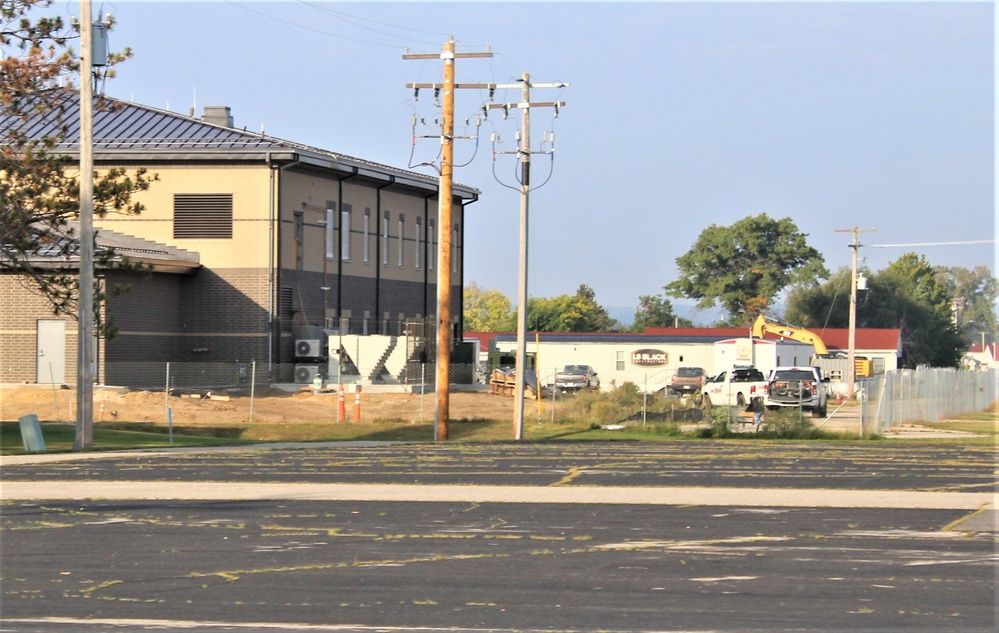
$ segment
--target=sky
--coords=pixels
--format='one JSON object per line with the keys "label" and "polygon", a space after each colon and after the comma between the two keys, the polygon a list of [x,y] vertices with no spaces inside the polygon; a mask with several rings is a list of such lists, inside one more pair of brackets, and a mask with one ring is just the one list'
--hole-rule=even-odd
{"label": "sky", "polygon": [[[458,83],[515,84],[527,72],[533,84],[568,83],[564,89],[532,87],[531,101],[566,101],[563,109],[531,108],[530,135],[534,151],[548,150],[542,135],[554,132],[554,151],[532,156],[528,264],[530,296],[572,294],[585,283],[605,307],[634,311],[640,295],[657,294],[679,275],[675,260],[690,249],[702,232],[758,214],[792,218],[831,270],[850,265],[850,228],[877,229],[861,235],[861,265],[877,271],[907,252],[923,253],[932,265],[997,268],[995,4],[988,2],[326,2],[317,0],[169,2],[93,1],[93,14],[113,13],[118,23],[110,35],[110,49],[132,48],[134,55],[104,87],[107,95],[178,112],[227,104],[239,127],[400,168],[437,159],[439,139],[413,137],[413,116],[426,121],[415,133],[433,137],[438,109],[429,90],[414,98],[406,83],[442,81],[440,60],[403,60],[403,53],[439,53],[452,37],[458,53],[493,52],[492,58],[458,58],[455,66]],[[483,90],[456,91],[456,134],[470,136],[455,145],[455,181],[481,189],[480,200],[466,208],[465,281],[502,292],[515,301],[518,281],[520,200],[514,151],[520,115],[493,109],[479,127],[473,123],[489,96]],[[79,15],[79,1],[56,1],[48,13]],[[521,89],[497,90],[494,103],[518,102]],[[494,156],[493,133],[504,141]],[[689,301],[672,299],[679,310]]]}

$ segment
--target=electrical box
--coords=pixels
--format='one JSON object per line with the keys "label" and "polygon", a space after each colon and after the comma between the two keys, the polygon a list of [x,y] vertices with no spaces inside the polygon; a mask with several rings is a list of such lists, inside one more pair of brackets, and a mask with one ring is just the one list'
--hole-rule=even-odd
{"label": "electrical box", "polygon": [[92,66],[97,67],[108,66],[108,52],[107,25],[101,22],[94,22],[92,25]]}

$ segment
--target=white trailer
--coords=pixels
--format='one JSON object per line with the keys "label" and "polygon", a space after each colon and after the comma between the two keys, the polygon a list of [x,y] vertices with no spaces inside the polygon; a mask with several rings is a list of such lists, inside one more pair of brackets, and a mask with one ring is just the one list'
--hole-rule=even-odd
{"label": "white trailer", "polygon": [[747,337],[722,340],[714,344],[715,357],[713,371],[713,375],[736,368],[754,367],[766,375],[776,367],[788,365],[809,366],[815,350],[812,345],[790,340],[779,341],[751,338]]}

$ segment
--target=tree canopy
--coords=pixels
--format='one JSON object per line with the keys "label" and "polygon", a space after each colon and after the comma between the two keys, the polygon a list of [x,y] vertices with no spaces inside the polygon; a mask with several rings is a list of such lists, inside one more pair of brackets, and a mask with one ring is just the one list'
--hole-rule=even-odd
{"label": "tree canopy", "polygon": [[[38,264],[40,258],[58,261],[76,256],[80,245],[70,222],[79,218],[80,175],[75,160],[63,153],[69,122],[64,116],[79,99],[74,89],[74,73],[80,71],[77,58],[68,44],[77,34],[65,26],[60,17],[34,17],[38,10],[51,6],[52,0],[0,0],[0,138],[0,270],[22,273],[25,286],[46,296],[56,314],[74,314],[78,274]],[[141,169],[130,174],[120,167],[95,175],[93,198],[95,218],[111,212],[138,214],[143,208],[131,199],[133,193],[146,189],[155,178]],[[95,267],[135,269],[126,259],[119,258],[112,250],[94,248]],[[40,137],[28,135],[27,121],[43,117],[56,121],[56,132]],[[127,50],[110,54],[105,76],[114,76],[111,68],[132,54]],[[97,96],[94,109],[109,108],[109,102]],[[105,297],[97,290],[94,298],[99,301]]]}
{"label": "tree canopy", "polygon": [[595,293],[590,287],[584,284],[579,286],[575,295],[561,295],[549,298],[533,298],[528,300],[528,311],[527,320],[528,328],[546,332],[601,332],[610,331],[617,326],[616,322],[600,304],[596,302]]}
{"label": "tree canopy", "polygon": [[[910,253],[889,264],[885,269],[875,272],[867,271],[868,289],[858,293],[856,316],[857,327],[901,329],[902,335],[903,366],[910,367],[922,365],[957,367],[969,343],[953,322],[952,301],[954,295],[946,280],[950,278],[969,278],[964,272],[955,272],[952,268],[946,273],[932,267],[924,257]],[[829,327],[844,328],[849,326],[850,277],[852,269],[845,267],[838,270],[826,283],[797,286],[789,293],[785,318],[788,322],[808,328]]]}
{"label": "tree canopy", "polygon": [[980,265],[972,269],[957,267],[934,267],[937,283],[946,287],[953,301],[959,329],[968,343],[980,342],[983,335],[990,342],[999,340],[999,325],[996,312],[999,295],[999,282],[986,265]]}
{"label": "tree canopy", "polygon": [[630,329],[635,332],[642,332],[648,327],[691,327],[693,322],[688,319],[679,317],[674,313],[672,304],[665,295],[641,295],[635,313],[633,324]]}
{"label": "tree canopy", "polygon": [[[553,297],[534,297],[528,299],[527,326],[529,330],[547,332],[601,332],[614,330],[619,325],[596,300],[594,290],[585,284],[579,286],[575,295],[564,294]],[[466,331],[514,331],[517,325],[516,309],[507,297],[497,290],[484,290],[473,281],[464,291],[464,321]]]}
{"label": "tree canopy", "polygon": [[814,282],[827,276],[822,255],[807,244],[806,237],[789,217],[775,221],[765,213],[743,219],[730,226],[711,225],[702,232],[692,248],[676,260],[680,276],[664,288],[672,296],[696,299],[700,308],[709,308],[718,303],[729,313],[731,324],[747,325],[770,305],[775,297],[792,284]]}
{"label": "tree canopy", "polygon": [[475,332],[501,332],[515,330],[515,317],[510,299],[498,290],[486,290],[473,281],[464,289],[463,300],[464,330]]}

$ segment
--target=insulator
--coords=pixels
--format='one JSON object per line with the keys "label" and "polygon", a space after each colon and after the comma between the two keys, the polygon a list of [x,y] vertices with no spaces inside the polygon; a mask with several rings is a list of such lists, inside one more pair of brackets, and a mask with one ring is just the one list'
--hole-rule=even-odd
{"label": "insulator", "polygon": [[419,88],[415,88],[414,91],[414,96],[413,94],[414,101],[418,101],[419,92]]}

